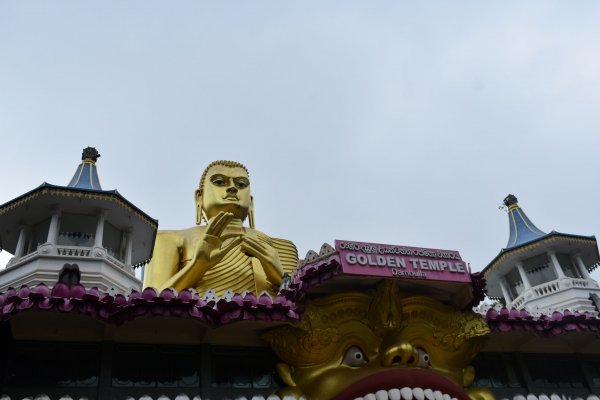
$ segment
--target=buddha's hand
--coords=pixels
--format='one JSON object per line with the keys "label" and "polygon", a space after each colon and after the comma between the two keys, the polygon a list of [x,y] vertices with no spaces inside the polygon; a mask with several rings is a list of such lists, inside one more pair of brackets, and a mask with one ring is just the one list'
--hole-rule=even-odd
{"label": "buddha's hand", "polygon": [[260,262],[264,270],[268,280],[275,285],[280,285],[282,281],[283,270],[277,250],[265,239],[260,237],[253,237],[246,233],[243,232],[241,248],[243,252],[257,258]]}
{"label": "buddha's hand", "polygon": [[232,213],[226,213],[222,211],[219,214],[209,221],[205,230],[194,242],[191,262],[189,265],[194,269],[198,270],[203,273],[218,263],[229,252],[242,242],[242,238],[234,235],[223,235],[223,231],[234,216]]}

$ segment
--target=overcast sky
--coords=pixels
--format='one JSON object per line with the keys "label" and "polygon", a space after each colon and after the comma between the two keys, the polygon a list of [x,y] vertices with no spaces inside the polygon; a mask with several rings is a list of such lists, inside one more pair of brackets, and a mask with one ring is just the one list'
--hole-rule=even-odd
{"label": "overcast sky", "polygon": [[541,230],[587,235],[600,234],[600,192],[598,172],[600,141],[600,3],[593,1],[412,2],[355,1],[12,1],[0,1],[0,64],[1,204],[45,182],[67,185],[79,162],[82,148],[94,145],[103,156],[97,161],[103,189],[115,189],[169,230],[194,225],[194,191],[205,165],[216,159],[233,159],[248,165],[255,202],[256,227],[269,235],[294,240],[302,257],[308,250],[341,239],[458,250],[475,272],[482,269],[507,244],[508,216],[498,208],[506,195],[513,192],[528,215]]}

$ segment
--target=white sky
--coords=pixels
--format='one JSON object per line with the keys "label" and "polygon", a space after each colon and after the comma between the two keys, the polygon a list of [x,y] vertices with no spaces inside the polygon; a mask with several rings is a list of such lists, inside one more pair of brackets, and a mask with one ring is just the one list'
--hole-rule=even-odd
{"label": "white sky", "polygon": [[475,271],[482,269],[507,243],[508,217],[497,208],[508,193],[514,193],[529,216],[541,229],[586,235],[600,234],[598,168],[600,113],[600,2],[509,1],[497,2],[305,1],[0,1],[0,70],[1,204],[43,183],[67,184],[80,160],[81,148],[94,145],[102,155],[98,163],[103,189],[115,189],[159,222],[162,229],[180,229],[194,225],[193,194],[204,166],[216,159],[234,159],[249,166],[255,199],[257,228],[269,234],[294,240],[301,256],[325,242],[343,239],[459,250]]}

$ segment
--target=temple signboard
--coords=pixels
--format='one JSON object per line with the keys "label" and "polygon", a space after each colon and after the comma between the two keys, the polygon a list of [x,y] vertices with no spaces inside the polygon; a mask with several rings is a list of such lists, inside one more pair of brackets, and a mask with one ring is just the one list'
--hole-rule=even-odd
{"label": "temple signboard", "polygon": [[418,279],[453,282],[471,282],[469,266],[462,259],[458,251],[371,243],[341,240],[336,240],[335,245],[340,257],[342,268],[345,274],[406,279]]}

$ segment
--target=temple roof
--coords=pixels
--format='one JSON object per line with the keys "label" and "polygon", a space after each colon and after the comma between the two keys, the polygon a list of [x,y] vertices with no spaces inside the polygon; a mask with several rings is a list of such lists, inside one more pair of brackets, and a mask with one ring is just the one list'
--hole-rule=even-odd
{"label": "temple roof", "polygon": [[32,226],[49,217],[54,209],[58,206],[62,211],[80,214],[95,215],[100,210],[105,210],[108,214],[107,221],[122,230],[129,230],[133,236],[132,263],[134,267],[140,266],[148,262],[152,255],[158,222],[138,208],[124,197],[116,190],[102,190],[99,182],[95,163],[100,154],[92,147],[83,149],[82,162],[68,186],[55,185],[44,182],[38,187],[18,197],[0,205],[0,249],[15,254],[19,235],[19,226],[24,225]]}
{"label": "temple roof", "polygon": [[96,287],[86,288],[80,284],[68,285],[62,282],[56,282],[51,289],[43,283],[31,287],[25,285],[17,289],[11,287],[4,293],[0,292],[0,321],[5,321],[20,313],[32,310],[82,314],[117,325],[142,316],[188,318],[203,322],[210,326],[220,326],[239,321],[294,322],[298,320],[300,311],[293,302],[280,295],[272,297],[266,292],[259,294],[248,292],[242,294],[227,292],[219,298],[211,289],[202,297],[193,290],[185,290],[178,292],[173,289],[166,289],[159,292],[155,288],[147,287],[141,292],[134,290],[127,296],[120,294],[113,295],[99,291]]}
{"label": "temple roof", "polygon": [[73,177],[67,186],[74,188],[90,190],[102,190],[99,180],[96,164],[97,159],[101,156],[94,147],[88,147],[83,150],[81,163],[77,168]]}
{"label": "temple roof", "polygon": [[555,231],[545,233],[535,226],[518,205],[517,198],[510,193],[504,200],[504,205],[508,207],[509,227],[509,239],[506,248],[501,249],[499,253],[482,271],[487,281],[488,296],[495,297],[502,297],[501,291],[498,281],[499,277],[506,273],[505,266],[512,267],[514,263],[527,255],[531,256],[541,253],[550,246],[557,252],[572,253],[579,252],[589,273],[600,265],[600,255],[595,237],[563,233]]}
{"label": "temple roof", "polygon": [[517,199],[514,195],[510,194],[504,199],[504,204],[508,207],[509,229],[509,239],[506,248],[509,249],[530,242],[546,235],[546,233],[537,228],[518,205]]}
{"label": "temple roof", "polygon": [[524,309],[508,309],[504,306],[499,310],[492,307],[484,315],[486,322],[492,331],[502,333],[524,331],[529,331],[544,336],[555,336],[567,333],[578,332],[589,332],[596,333],[600,332],[600,318],[590,313],[585,312],[581,313],[576,311],[572,312],[568,310],[558,311],[554,311],[550,314],[533,315]]}
{"label": "temple roof", "polygon": [[108,218],[114,226],[131,227],[134,239],[133,244],[132,264],[135,268],[148,262],[152,254],[158,221],[149,216],[126,199],[116,190],[94,190],[53,185],[44,182],[42,185],[0,206],[0,225],[4,229],[0,233],[0,249],[14,254],[17,244],[20,224],[34,224],[48,217],[56,204],[60,204],[63,210],[86,214],[93,214],[99,209],[104,209],[108,211]]}

